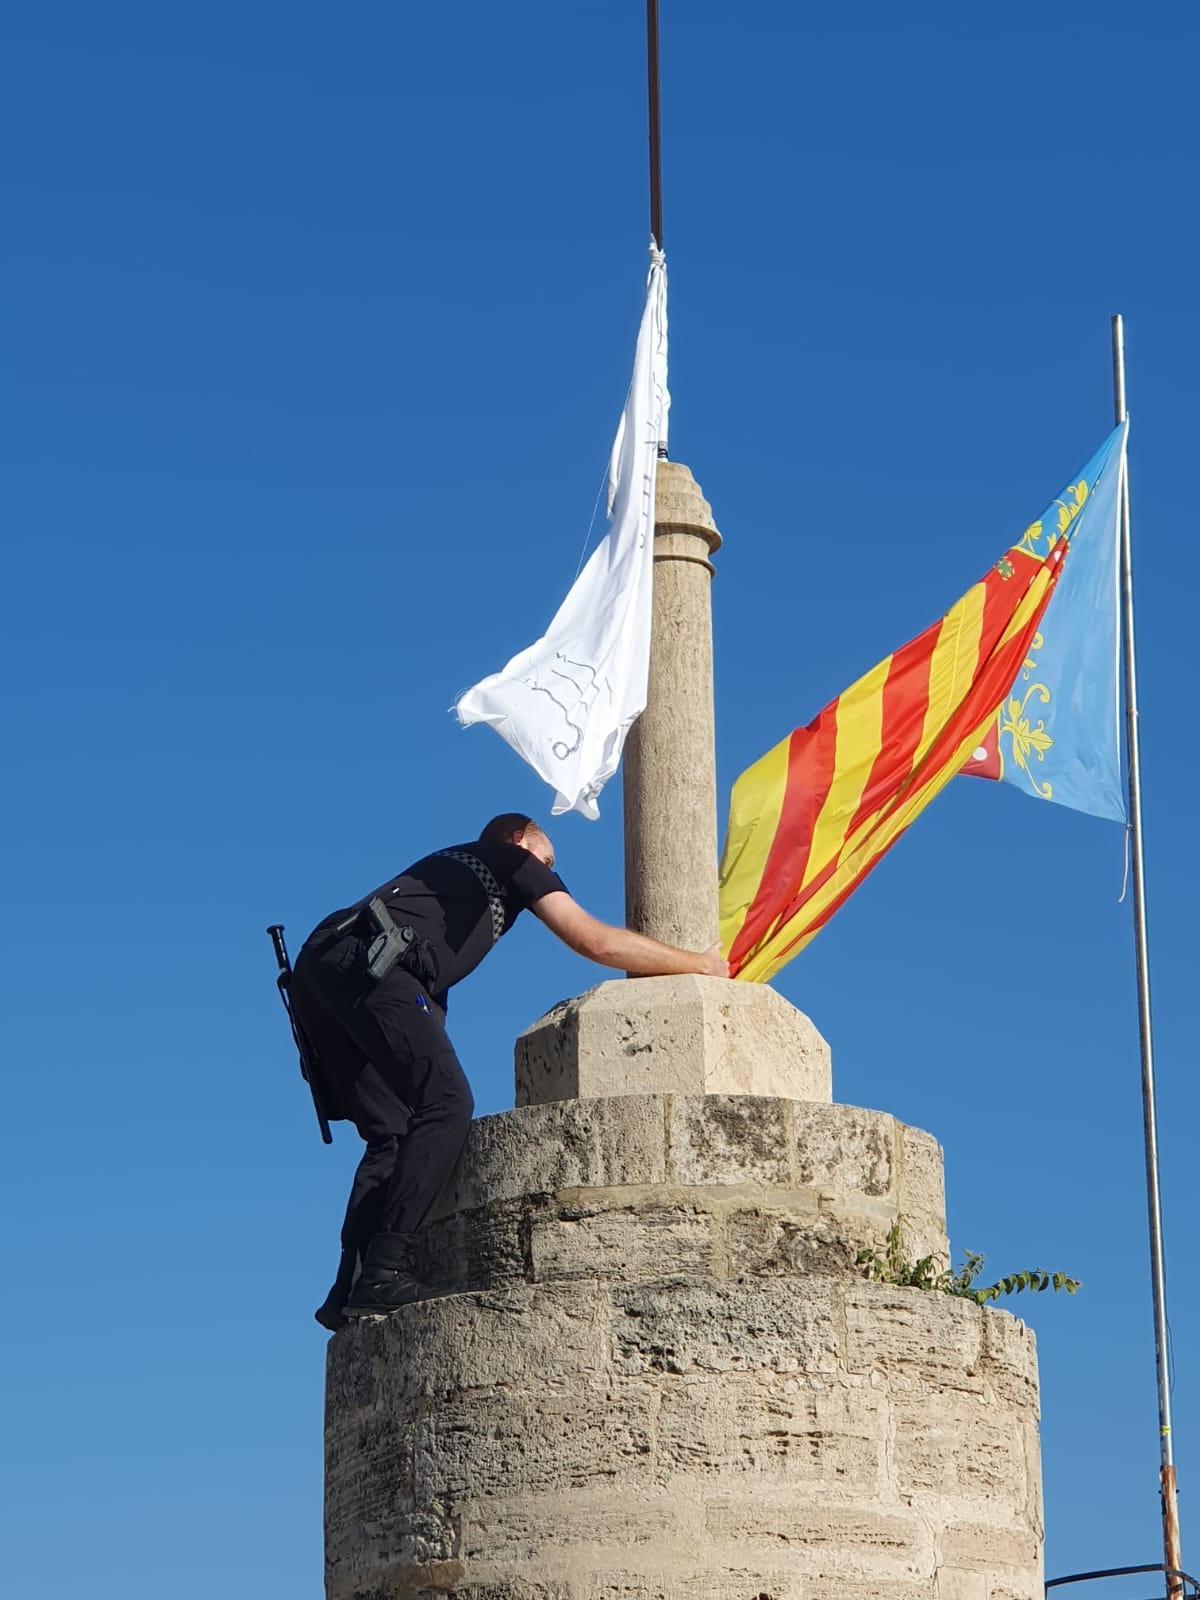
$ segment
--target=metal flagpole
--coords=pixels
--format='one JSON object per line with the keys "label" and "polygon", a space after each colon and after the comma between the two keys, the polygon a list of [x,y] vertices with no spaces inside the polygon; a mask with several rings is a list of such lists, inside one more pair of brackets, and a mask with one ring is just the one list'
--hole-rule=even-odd
{"label": "metal flagpole", "polygon": [[[1127,459],[1120,488],[1121,581],[1132,877],[1142,1079],[1143,1116],[1160,1432],[1160,1473],[1165,1567],[1172,1573],[1182,1568],[1171,1416],[1171,1403],[1167,1350],[1167,1322],[1157,1135],[1141,802],[1141,787],[1128,469]],[[1115,414],[1118,425],[1127,418],[1123,319],[1119,314],[1112,317],[1112,344]],[[1168,1577],[1168,1596],[1182,1595],[1179,1578]]]}
{"label": "metal flagpole", "polygon": [[[663,251],[662,188],[660,29],[659,0],[647,0],[647,48],[650,228],[653,244],[659,251]],[[660,460],[667,460],[668,450],[666,444],[660,440],[657,453]]]}
{"label": "metal flagpole", "polygon": [[659,39],[659,0],[647,0],[647,55],[648,77],[650,210],[651,233],[658,250],[663,250],[661,126],[660,88],[661,84]]}

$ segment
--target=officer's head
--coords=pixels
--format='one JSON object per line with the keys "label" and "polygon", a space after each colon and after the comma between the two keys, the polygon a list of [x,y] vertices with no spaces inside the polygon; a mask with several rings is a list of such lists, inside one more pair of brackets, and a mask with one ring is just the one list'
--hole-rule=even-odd
{"label": "officer's head", "polygon": [[552,869],[555,862],[555,852],[549,837],[533,819],[521,813],[503,813],[490,820],[480,834],[481,841],[513,844],[528,851]]}

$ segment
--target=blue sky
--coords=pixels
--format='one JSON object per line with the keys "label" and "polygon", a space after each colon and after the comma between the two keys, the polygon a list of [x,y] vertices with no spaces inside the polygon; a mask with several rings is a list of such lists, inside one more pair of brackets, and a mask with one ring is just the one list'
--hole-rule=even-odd
{"label": "blue sky", "polygon": [[[2,51],[7,244],[1,264],[7,717],[7,1107],[2,1197],[7,1226],[5,1569],[16,1593],[121,1600],[320,1595],[322,1336],[310,1316],[329,1279],[355,1139],[322,1150],[290,1056],[263,927],[282,919],[295,945],[319,916],[503,807],[548,811],[548,797],[498,738],[447,716],[454,695],[540,632],[574,572],[627,380],[645,268],[646,201],[641,0],[488,6],[50,3],[9,13]],[[672,284],[672,453],[696,471],[726,538],[714,587],[720,804],[739,770],[960,595],[1096,447],[1110,427],[1109,313],[1127,317],[1153,958],[1185,1558],[1199,1461],[1193,1253],[1195,752],[1187,655],[1198,566],[1187,477],[1196,429],[1195,15],[1183,6],[805,7],[664,0],[666,237]],[[1131,936],[1118,827],[966,782],[943,796],[778,985],[832,1040],[838,1099],[896,1112],[945,1144],[952,1239],[1003,1271],[1041,1263],[1085,1279],[1079,1298],[1028,1307],[1042,1353],[1048,1573],[1157,1559],[1156,1434]],[[512,1037],[551,1004],[600,978],[529,921],[456,997],[454,1033],[483,1113],[510,1105]],[[564,876],[590,910],[620,919],[621,800],[614,784],[596,826],[568,817],[554,829]]]}

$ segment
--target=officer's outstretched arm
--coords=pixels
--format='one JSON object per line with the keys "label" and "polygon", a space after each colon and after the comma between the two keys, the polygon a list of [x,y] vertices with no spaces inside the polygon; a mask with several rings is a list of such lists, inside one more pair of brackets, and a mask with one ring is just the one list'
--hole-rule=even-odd
{"label": "officer's outstretched arm", "polygon": [[597,963],[626,972],[633,976],[649,976],[694,973],[728,978],[728,965],[717,944],[703,952],[686,951],[660,942],[627,929],[607,925],[590,915],[564,891],[554,891],[538,899],[531,908],[543,923],[575,952]]}

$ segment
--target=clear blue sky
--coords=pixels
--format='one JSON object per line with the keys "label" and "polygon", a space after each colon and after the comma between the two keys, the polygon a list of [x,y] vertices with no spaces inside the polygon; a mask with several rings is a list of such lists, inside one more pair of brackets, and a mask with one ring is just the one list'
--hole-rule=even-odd
{"label": "clear blue sky", "polygon": [[[0,267],[4,360],[7,949],[5,1572],[14,1593],[50,1600],[316,1600],[320,1588],[322,1336],[310,1316],[328,1281],[356,1140],[321,1148],[289,1052],[264,925],[283,919],[294,942],[325,912],[504,807],[546,812],[548,797],[498,738],[447,716],[454,695],[540,632],[574,572],[628,375],[646,261],[642,0],[457,4],[47,4],[9,11],[1,47],[6,243]],[[1110,427],[1109,312],[1127,317],[1150,889],[1185,1552],[1200,1567],[1200,1372],[1194,1354],[1195,933],[1194,514],[1188,480],[1196,433],[1195,13],[1183,6],[831,7],[665,0],[666,240],[672,275],[673,454],[697,472],[727,540],[714,589],[721,806],[737,771],[962,593],[1092,451]],[[898,1113],[945,1143],[952,1237],[1000,1271],[1042,1263],[1087,1281],[1079,1299],[1030,1306],[1041,1347],[1049,1572],[1157,1559],[1156,1438],[1130,920],[1118,827],[965,781],[942,798],[778,985],[832,1040],[837,1098]],[[600,978],[529,921],[457,995],[453,1026],[483,1113],[510,1105],[512,1037],[552,1003]],[[612,786],[597,826],[569,817],[554,830],[564,876],[596,914],[622,916],[620,793]]]}

